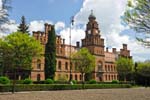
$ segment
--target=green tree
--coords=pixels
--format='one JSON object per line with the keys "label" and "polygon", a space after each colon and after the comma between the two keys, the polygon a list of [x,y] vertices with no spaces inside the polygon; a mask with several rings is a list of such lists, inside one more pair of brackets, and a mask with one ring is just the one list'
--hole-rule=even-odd
{"label": "green tree", "polygon": [[122,78],[125,82],[126,80],[128,75],[132,73],[134,64],[132,59],[122,57],[118,57],[120,58],[116,61],[117,72],[118,71],[119,77],[122,81]]}
{"label": "green tree", "polygon": [[[35,57],[40,56],[40,55],[42,52],[42,47],[39,41],[35,40],[34,38],[29,36],[26,34],[22,34],[22,32],[17,32],[13,33],[9,35],[2,40],[0,42],[0,48],[2,55],[4,61],[11,62],[9,63],[10,67],[15,67],[13,66],[26,69],[26,67],[31,69],[32,58]],[[6,64],[3,66],[7,66],[7,64]]]}
{"label": "green tree", "polygon": [[18,27],[18,31],[22,32],[23,33],[28,33],[29,34],[28,28],[29,28],[27,24],[26,25],[25,17],[23,15],[21,18],[21,22],[19,26]]}
{"label": "green tree", "polygon": [[86,73],[88,73],[92,72],[95,66],[95,56],[91,55],[87,48],[81,48],[79,51],[72,55],[72,61],[75,63],[76,67],[75,65],[77,72],[78,70],[81,74],[82,78],[82,82],[84,85],[84,81],[85,77],[84,77]]}
{"label": "green tree", "polygon": [[135,79],[136,83],[142,85],[146,85],[144,86],[150,85],[150,62],[148,61],[144,61],[146,62],[139,62],[137,63],[137,67],[136,78]]}
{"label": "green tree", "polygon": [[[150,22],[149,24],[150,20],[150,0],[128,0],[128,3],[127,8],[125,12],[123,17],[123,21],[130,26],[130,28],[135,30],[138,34],[136,37],[137,40],[145,46],[148,47],[150,47]],[[143,33],[142,34],[142,35],[139,34]]]}
{"label": "green tree", "polygon": [[140,62],[138,63],[137,72],[143,76],[148,77],[150,77],[150,62]]}
{"label": "green tree", "polygon": [[[14,75],[14,79],[13,77],[14,81],[13,84],[15,84],[16,76],[16,71],[19,70],[23,70],[23,72],[27,70],[30,71],[31,71],[32,67],[31,69],[32,59],[35,57],[40,57],[40,56],[42,52],[42,47],[39,41],[38,41],[26,34],[22,34],[21,32],[16,32],[14,33],[13,33],[9,35],[3,39],[0,40],[0,48],[1,52],[4,65],[4,70],[11,71]],[[13,92],[14,94],[14,90],[13,88]]]}
{"label": "green tree", "polygon": [[48,41],[45,48],[45,79],[51,78],[49,79],[54,79],[56,68],[56,36],[54,26],[52,26],[51,29],[52,30],[47,33],[49,33],[48,36]]}

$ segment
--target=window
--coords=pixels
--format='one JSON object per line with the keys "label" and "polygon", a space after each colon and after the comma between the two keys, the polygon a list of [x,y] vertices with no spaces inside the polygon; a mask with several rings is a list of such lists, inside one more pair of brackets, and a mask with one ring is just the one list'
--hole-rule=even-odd
{"label": "window", "polygon": [[98,71],[101,72],[102,70],[102,63],[100,61],[98,64]]}
{"label": "window", "polygon": [[108,64],[108,71],[110,71],[110,66]]}
{"label": "window", "polygon": [[82,80],[82,75],[80,75],[80,80]]}
{"label": "window", "polygon": [[41,69],[41,60],[39,58],[37,61],[37,69]]}
{"label": "window", "polygon": [[107,73],[107,65],[105,65],[105,70]]}
{"label": "window", "polygon": [[77,80],[77,75],[75,75],[75,80]]}
{"label": "window", "polygon": [[58,64],[58,69],[61,70],[61,61],[59,61]]}
{"label": "window", "polygon": [[37,81],[40,81],[41,79],[41,75],[39,74],[37,74]]}
{"label": "window", "polygon": [[107,74],[105,77],[105,78],[107,82]]}
{"label": "window", "polygon": [[65,65],[65,69],[68,70],[68,62],[66,62]]}

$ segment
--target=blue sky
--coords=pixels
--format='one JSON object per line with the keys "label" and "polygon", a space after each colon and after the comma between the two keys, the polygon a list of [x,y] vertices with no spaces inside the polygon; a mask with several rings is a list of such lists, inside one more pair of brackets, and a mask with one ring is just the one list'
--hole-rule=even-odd
{"label": "blue sky", "polygon": [[26,18],[27,22],[30,22],[34,20],[52,20],[53,22],[62,21],[66,23],[69,23],[70,17],[76,14],[80,9],[82,5],[83,1],[81,0],[12,0],[12,10],[10,12],[10,18],[16,20],[18,22],[20,22],[20,19],[23,14]]}
{"label": "blue sky", "polygon": [[[71,16],[75,16],[75,24],[72,28],[72,44],[74,45],[76,41],[79,41],[85,37],[85,27],[88,21],[88,17],[91,12],[92,9],[94,11],[93,12],[96,17],[97,22],[99,23],[99,27],[101,31],[101,35],[105,40],[105,47],[109,47],[110,52],[112,47],[113,47],[117,48],[118,52],[122,46],[123,42],[124,43],[128,44],[128,48],[131,52],[131,54],[133,57],[134,61],[143,61],[149,59],[150,59],[150,48],[144,48],[143,46],[139,45],[137,41],[135,39],[135,33],[132,29],[131,31],[128,26],[126,26],[122,25],[122,22],[121,17],[126,9],[127,0],[12,0],[11,7],[12,5],[12,10],[9,12],[10,16],[9,15],[10,23],[12,24],[5,24],[1,26],[9,29],[9,33],[14,32],[17,30],[17,26],[19,25],[20,21],[22,15],[24,15],[29,26],[29,30],[32,35],[32,31],[43,31],[44,29],[44,23],[46,23],[55,24],[55,28],[57,32],[57,34],[61,35],[61,37],[65,39],[67,44],[69,43],[69,35],[70,29],[69,25]],[[5,33],[1,33],[0,31],[0,37],[4,35],[8,35]]]}

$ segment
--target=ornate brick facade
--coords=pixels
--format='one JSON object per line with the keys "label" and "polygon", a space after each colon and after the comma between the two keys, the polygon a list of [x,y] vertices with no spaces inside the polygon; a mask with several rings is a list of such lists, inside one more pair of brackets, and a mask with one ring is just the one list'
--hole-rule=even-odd
{"label": "ornate brick facade", "polygon": [[[81,47],[78,45],[80,45],[78,41],[76,46],[71,46],[71,52],[76,52],[82,47],[86,47],[90,52],[92,54],[96,57],[96,60],[95,65],[96,63],[95,69],[92,74],[92,78],[96,80],[97,81],[110,81],[118,79],[118,76],[116,68],[115,62],[118,56],[120,56],[132,58],[130,55],[130,51],[128,50],[127,49],[127,44],[123,44],[123,49],[120,49],[120,51],[116,51],[116,48],[113,48],[111,53],[108,51],[108,47],[105,52],[104,40],[105,39],[101,38],[100,30],[95,16],[94,16],[92,12],[89,17],[89,21],[86,26],[85,37],[86,38],[82,39]],[[60,37],[62,36],[57,36],[56,39],[56,57],[57,62],[55,75],[55,79],[58,80],[69,80],[70,74],[70,62],[69,58],[70,50],[70,46],[66,44],[65,45],[65,40]],[[31,73],[31,79],[36,80],[44,80],[44,57],[43,57],[39,59],[35,58],[33,59],[33,63],[32,65],[33,69]],[[51,30],[51,25],[49,24],[45,24],[45,32],[33,32],[33,36],[38,40],[40,41],[44,48],[47,41],[48,31]],[[71,72],[72,80],[82,81],[81,80],[81,74],[74,69],[76,69],[75,64],[71,63],[72,65]],[[43,52],[42,56],[44,54]]]}

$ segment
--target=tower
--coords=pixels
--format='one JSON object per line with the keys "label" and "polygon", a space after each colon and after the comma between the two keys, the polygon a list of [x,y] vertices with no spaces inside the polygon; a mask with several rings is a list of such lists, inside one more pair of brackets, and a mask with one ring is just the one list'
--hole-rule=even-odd
{"label": "tower", "polygon": [[95,55],[104,56],[104,39],[101,38],[100,32],[98,24],[96,20],[96,18],[93,13],[93,11],[91,11],[91,13],[88,18],[89,20],[89,21],[86,26],[85,37],[86,38],[82,39],[82,47],[85,47],[89,49],[87,50],[89,50],[91,54]]}
{"label": "tower", "polygon": [[105,58],[104,47],[104,40],[105,39],[101,38],[100,31],[98,24],[96,20],[96,18],[94,14],[93,15],[93,11],[91,11],[91,13],[88,18],[89,20],[86,26],[85,34],[85,38],[83,39],[82,40],[82,47],[84,47],[88,49],[90,53],[94,55],[96,58],[96,65],[92,75],[92,78],[98,81],[103,81],[103,76],[105,63],[105,59],[103,58]]}

